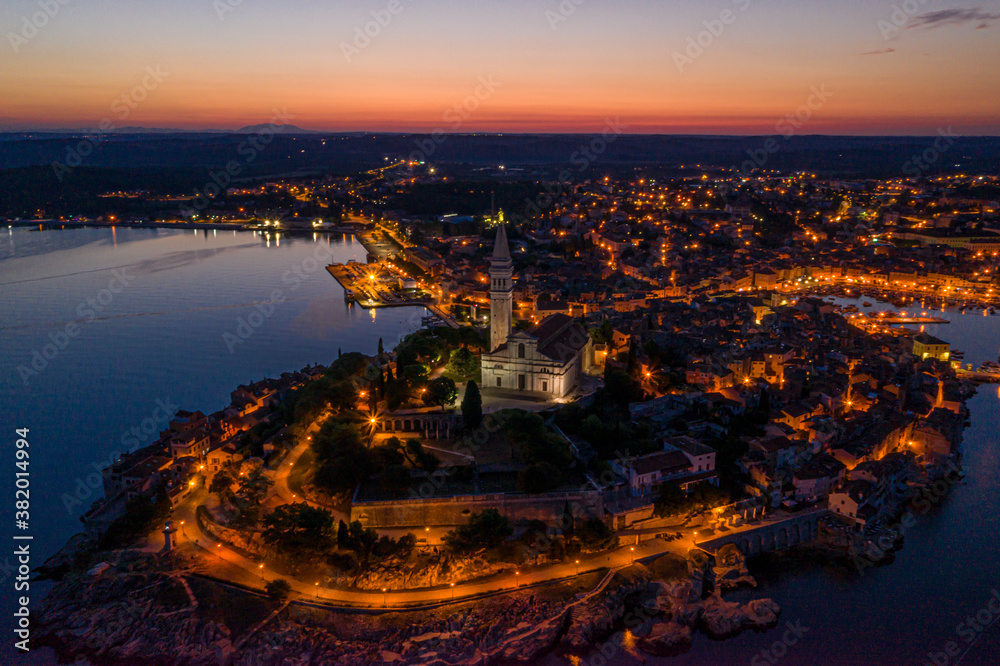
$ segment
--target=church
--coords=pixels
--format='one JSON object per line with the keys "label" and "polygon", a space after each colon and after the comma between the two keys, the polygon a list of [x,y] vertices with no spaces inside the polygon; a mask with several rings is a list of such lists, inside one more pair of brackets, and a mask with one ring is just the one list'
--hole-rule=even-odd
{"label": "church", "polygon": [[491,323],[490,352],[482,355],[482,386],[484,391],[533,399],[554,400],[567,395],[577,386],[582,375],[589,369],[592,352],[592,344],[589,334],[576,320],[564,314],[556,314],[547,317],[530,330],[512,332],[513,310],[513,265],[506,234],[505,225],[501,224],[498,229],[489,271],[490,279]]}

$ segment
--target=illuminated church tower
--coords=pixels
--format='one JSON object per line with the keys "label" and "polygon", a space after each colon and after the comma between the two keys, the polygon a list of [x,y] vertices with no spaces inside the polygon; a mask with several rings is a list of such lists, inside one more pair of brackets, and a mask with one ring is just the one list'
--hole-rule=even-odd
{"label": "illuminated church tower", "polygon": [[491,332],[490,351],[496,350],[500,346],[506,343],[512,331],[513,264],[509,249],[502,210],[499,219],[499,224],[489,271],[491,283],[490,291],[491,307]]}

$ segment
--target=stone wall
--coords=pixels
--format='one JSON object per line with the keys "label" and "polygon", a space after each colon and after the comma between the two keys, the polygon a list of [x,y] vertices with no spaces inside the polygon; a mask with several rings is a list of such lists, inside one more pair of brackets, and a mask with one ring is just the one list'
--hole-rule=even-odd
{"label": "stone wall", "polygon": [[752,528],[734,530],[696,542],[696,546],[713,553],[726,544],[736,545],[744,554],[751,556],[781,550],[816,540],[819,529],[819,519],[830,512],[825,510],[805,513],[782,520],[770,521]]}
{"label": "stone wall", "polygon": [[478,513],[491,508],[496,509],[513,523],[522,520],[538,519],[551,524],[561,519],[567,501],[576,520],[595,517],[604,519],[604,508],[601,494],[597,491],[579,491],[567,493],[551,493],[538,495],[514,494],[469,495],[444,498],[357,502],[352,507],[351,520],[358,520],[366,527],[382,528],[395,527],[448,527],[465,524],[472,513]]}

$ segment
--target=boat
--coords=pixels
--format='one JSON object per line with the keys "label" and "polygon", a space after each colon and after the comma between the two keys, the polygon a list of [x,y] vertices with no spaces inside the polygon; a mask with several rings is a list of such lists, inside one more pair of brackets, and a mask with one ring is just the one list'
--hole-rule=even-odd
{"label": "boat", "polygon": [[863,307],[869,308],[872,307],[872,303],[868,302],[864,302],[862,303]]}

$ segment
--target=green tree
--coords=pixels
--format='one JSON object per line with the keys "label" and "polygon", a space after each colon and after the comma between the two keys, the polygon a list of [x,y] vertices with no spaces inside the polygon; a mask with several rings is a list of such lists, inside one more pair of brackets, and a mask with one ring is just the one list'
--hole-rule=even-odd
{"label": "green tree", "polygon": [[452,351],[448,365],[448,370],[454,374],[464,378],[474,376],[479,368],[479,364],[475,355],[467,347],[461,347]]}
{"label": "green tree", "polygon": [[468,382],[461,405],[461,409],[465,426],[469,430],[474,429],[480,425],[483,419],[482,400],[478,386],[474,380]]}
{"label": "green tree", "polygon": [[513,530],[508,520],[495,509],[487,509],[482,512],[471,515],[467,524],[459,526],[445,535],[444,540],[446,547],[450,550],[457,553],[466,553],[485,548],[489,549],[498,547],[513,534]]}
{"label": "green tree", "polygon": [[427,404],[440,406],[443,410],[445,405],[452,405],[456,402],[458,393],[457,388],[454,381],[446,377],[441,377],[430,382],[424,395],[424,400]]}
{"label": "green tree", "polygon": [[323,551],[332,545],[335,534],[333,527],[334,521],[332,514],[324,509],[312,507],[305,503],[281,505],[263,519],[264,528],[262,535],[264,541],[282,551],[292,553],[306,553]]}

